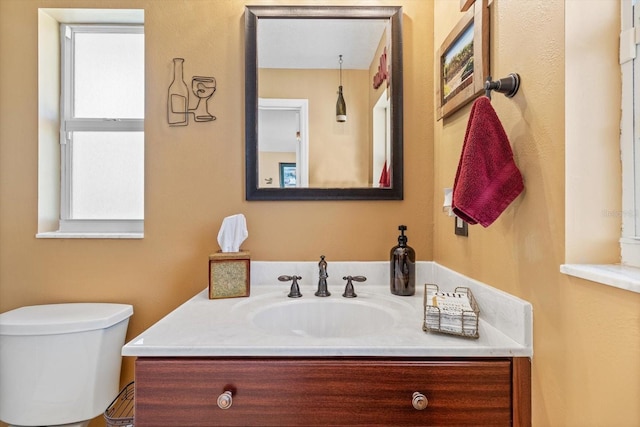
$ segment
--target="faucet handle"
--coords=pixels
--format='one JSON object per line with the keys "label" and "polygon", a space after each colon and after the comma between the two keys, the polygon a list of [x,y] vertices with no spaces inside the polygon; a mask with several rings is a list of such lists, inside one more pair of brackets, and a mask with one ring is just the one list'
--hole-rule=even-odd
{"label": "faucet handle", "polygon": [[291,276],[286,275],[282,275],[278,277],[279,282],[280,281],[292,281],[291,287],[288,296],[290,298],[297,298],[302,297],[297,281],[302,279],[302,277],[300,276],[295,275]]}
{"label": "faucet handle", "polygon": [[367,280],[367,278],[363,276],[346,276],[342,279],[347,281],[345,288],[345,292],[341,295],[346,298],[353,298],[358,296],[355,292],[354,287],[352,281],[363,282]]}

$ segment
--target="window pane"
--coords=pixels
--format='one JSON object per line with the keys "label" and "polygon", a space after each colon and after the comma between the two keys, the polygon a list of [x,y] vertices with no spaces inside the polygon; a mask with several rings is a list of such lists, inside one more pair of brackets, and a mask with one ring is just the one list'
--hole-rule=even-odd
{"label": "window pane", "polygon": [[73,136],[71,167],[71,219],[143,219],[144,213],[144,132],[75,132]]}
{"label": "window pane", "polygon": [[74,73],[74,117],[79,118],[144,118],[144,34],[87,33],[75,32],[74,56],[75,64]]}

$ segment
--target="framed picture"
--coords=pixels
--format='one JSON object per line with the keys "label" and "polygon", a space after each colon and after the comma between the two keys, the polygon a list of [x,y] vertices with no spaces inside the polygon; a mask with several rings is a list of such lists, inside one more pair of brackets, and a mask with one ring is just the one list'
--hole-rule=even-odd
{"label": "framed picture", "polygon": [[463,12],[467,11],[475,1],[476,0],[460,0],[460,10]]}
{"label": "framed picture", "polygon": [[487,0],[477,0],[464,15],[444,41],[437,53],[436,61],[439,65],[436,91],[438,120],[447,117],[484,92],[484,83],[489,75],[489,27],[487,5]]}
{"label": "framed picture", "polygon": [[279,163],[280,177],[280,187],[283,188],[296,187],[296,163],[283,163]]}

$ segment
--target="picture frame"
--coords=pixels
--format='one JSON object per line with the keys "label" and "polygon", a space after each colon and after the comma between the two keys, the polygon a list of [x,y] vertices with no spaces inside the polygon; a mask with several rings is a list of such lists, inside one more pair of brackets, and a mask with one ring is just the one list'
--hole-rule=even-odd
{"label": "picture frame", "polygon": [[464,12],[466,11],[472,6],[475,1],[476,0],[460,0],[460,11]]}
{"label": "picture frame", "polygon": [[297,178],[296,163],[291,163],[279,162],[280,180],[280,188],[295,188],[297,185]]}
{"label": "picture frame", "polygon": [[489,74],[489,16],[487,8],[487,0],[477,0],[464,15],[445,39],[438,51],[436,58],[438,71],[436,92],[437,102],[437,119],[439,120],[447,117],[484,92],[484,84]]}

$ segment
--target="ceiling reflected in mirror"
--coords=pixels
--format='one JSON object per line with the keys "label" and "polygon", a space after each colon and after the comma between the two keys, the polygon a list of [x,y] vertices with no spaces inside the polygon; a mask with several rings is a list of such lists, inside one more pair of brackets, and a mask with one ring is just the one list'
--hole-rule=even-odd
{"label": "ceiling reflected in mirror", "polygon": [[258,22],[258,68],[311,69],[338,69],[338,55],[343,55],[343,68],[348,69],[369,69],[379,43],[388,24],[389,19],[263,19]]}

